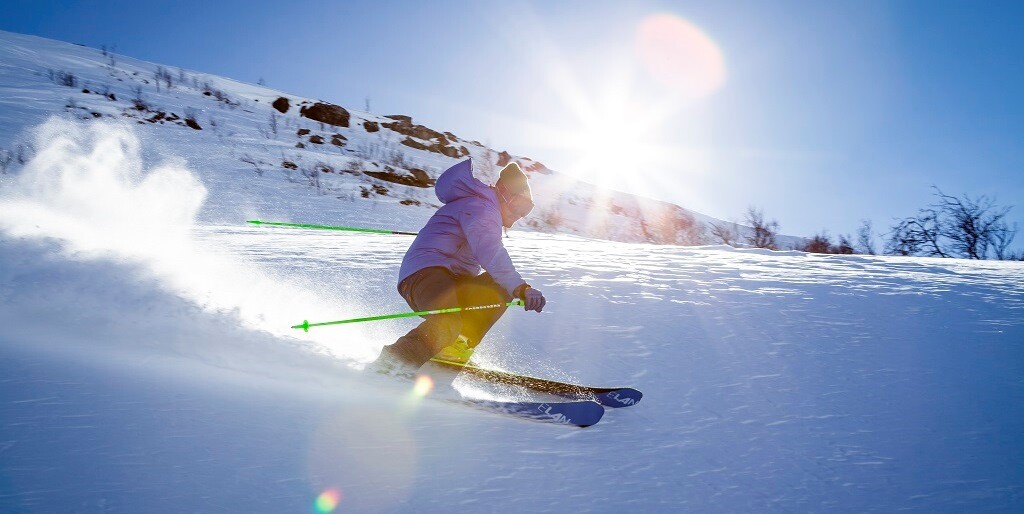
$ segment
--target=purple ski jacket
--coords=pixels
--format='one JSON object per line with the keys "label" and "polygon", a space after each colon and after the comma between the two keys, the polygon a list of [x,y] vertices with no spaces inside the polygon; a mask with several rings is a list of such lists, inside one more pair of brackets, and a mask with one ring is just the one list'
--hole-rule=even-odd
{"label": "purple ski jacket", "polygon": [[439,200],[444,203],[421,230],[404,256],[399,275],[399,283],[417,271],[431,266],[443,266],[458,276],[475,276],[481,273],[481,268],[487,271],[496,282],[512,294],[515,289],[525,282],[515,268],[502,242],[502,222],[497,196],[493,189],[473,176],[471,159],[467,159],[453,166],[440,175],[436,181],[435,192]]}

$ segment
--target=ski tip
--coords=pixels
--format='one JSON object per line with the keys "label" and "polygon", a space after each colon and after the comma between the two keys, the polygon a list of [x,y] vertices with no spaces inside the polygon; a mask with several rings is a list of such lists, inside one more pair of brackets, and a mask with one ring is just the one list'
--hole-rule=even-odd
{"label": "ski tip", "polygon": [[258,220],[247,220],[246,222],[251,224],[255,224],[257,225],[262,224],[262,221]]}
{"label": "ski tip", "polygon": [[633,406],[640,402],[644,394],[635,388],[626,388],[616,388],[602,392],[597,395],[598,402],[607,407],[612,408],[617,408]]}

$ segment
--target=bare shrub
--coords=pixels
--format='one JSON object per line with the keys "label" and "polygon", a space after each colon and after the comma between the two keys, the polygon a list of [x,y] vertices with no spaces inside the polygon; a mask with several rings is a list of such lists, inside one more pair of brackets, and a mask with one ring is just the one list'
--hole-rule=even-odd
{"label": "bare shrub", "polygon": [[259,132],[267,139],[276,139],[279,131],[279,120],[277,114],[271,111],[266,127],[260,126],[258,128]]}
{"label": "bare shrub", "polygon": [[252,165],[256,174],[256,175],[262,177],[264,172],[260,161],[247,153],[240,158],[242,162]]}
{"label": "bare shrub", "polygon": [[872,226],[872,222],[866,219],[862,221],[857,233],[857,243],[856,248],[859,253],[872,255],[876,255],[876,250]]}
{"label": "bare shrub", "polygon": [[557,209],[556,207],[551,207],[541,212],[540,217],[541,222],[551,228],[556,229],[563,225],[565,220],[561,213]]}
{"label": "bare shrub", "polygon": [[746,242],[750,245],[757,248],[764,248],[774,250],[778,250],[776,236],[779,226],[778,222],[774,220],[766,221],[762,210],[750,206],[745,216],[745,222],[752,229],[750,233],[746,235]]}
{"label": "bare shrub", "polygon": [[304,166],[300,168],[302,174],[307,180],[308,184],[316,189],[319,194],[323,193],[322,189],[321,170],[318,166],[314,165],[315,166]]}
{"label": "bare shrub", "polygon": [[114,75],[116,68],[117,60],[114,52],[116,51],[116,45],[112,45],[108,48],[106,44],[102,46],[102,54],[107,58],[106,62],[106,66],[107,70],[110,75]]}
{"label": "bare shrub", "polygon": [[171,89],[173,86],[173,77],[169,70],[161,66],[158,66],[154,74],[155,81],[158,92],[160,89],[160,84],[164,83],[167,90]]}
{"label": "bare shrub", "polygon": [[354,175],[359,175],[364,170],[365,166],[365,162],[361,159],[349,159],[342,170],[347,173]]}
{"label": "bare shrub", "polygon": [[78,87],[79,82],[73,73],[62,70],[55,71],[51,69],[48,69],[48,75],[50,80],[58,85],[69,87]]}
{"label": "bare shrub", "polygon": [[802,244],[798,244],[796,248],[797,250],[811,253],[817,253],[826,254],[831,253],[832,245],[830,237],[824,232],[813,236]]}
{"label": "bare shrub", "polygon": [[832,249],[832,253],[847,255],[856,253],[853,244],[852,244],[848,235],[839,235],[839,241]]}
{"label": "bare shrub", "polygon": [[132,104],[135,109],[141,111],[145,111],[149,110],[149,106],[145,100],[142,89],[142,85],[138,85],[130,88],[131,96],[130,100]]}
{"label": "bare shrub", "polygon": [[711,223],[709,232],[713,242],[731,246],[736,246],[739,241],[739,236],[736,224],[732,223],[721,222],[719,223]]}
{"label": "bare shrub", "polygon": [[899,220],[892,226],[886,245],[886,253],[898,255],[919,255],[943,257],[958,257],[972,259],[987,259],[991,254],[998,258],[1003,258],[1016,233],[1016,225],[1010,227],[1004,219],[1012,207],[997,206],[994,200],[984,195],[972,198],[966,194],[960,197],[947,195],[935,186],[936,202],[919,210],[917,215]]}

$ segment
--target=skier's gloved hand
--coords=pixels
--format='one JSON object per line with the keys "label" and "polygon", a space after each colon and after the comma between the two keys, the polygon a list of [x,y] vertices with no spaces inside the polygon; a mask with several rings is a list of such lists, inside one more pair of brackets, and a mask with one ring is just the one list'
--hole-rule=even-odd
{"label": "skier's gloved hand", "polygon": [[525,310],[531,311],[541,312],[547,300],[539,290],[533,288],[527,284],[523,284],[516,289],[516,295],[525,303]]}

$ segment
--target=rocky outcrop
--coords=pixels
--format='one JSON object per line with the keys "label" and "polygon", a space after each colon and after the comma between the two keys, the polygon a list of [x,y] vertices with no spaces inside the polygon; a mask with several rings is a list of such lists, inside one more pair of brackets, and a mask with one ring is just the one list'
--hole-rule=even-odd
{"label": "rocky outcrop", "polygon": [[462,158],[470,153],[464,146],[453,146],[452,142],[456,140],[452,133],[442,133],[424,126],[412,123],[412,117],[400,115],[390,115],[386,117],[395,121],[382,123],[381,126],[406,136],[400,144],[419,150],[424,150],[444,155],[453,158]]}
{"label": "rocky outcrop", "polygon": [[303,106],[300,110],[300,115],[307,118],[334,126],[345,127],[349,126],[350,115],[348,111],[342,107],[333,104],[318,102],[310,106]]}
{"label": "rocky outcrop", "polygon": [[378,132],[380,129],[379,123],[370,121],[364,121],[363,126],[366,132],[371,133]]}
{"label": "rocky outcrop", "polygon": [[284,97],[280,97],[272,103],[272,107],[277,110],[282,114],[287,113],[290,107],[290,104],[288,99]]}
{"label": "rocky outcrop", "polygon": [[380,124],[384,127],[404,135],[414,137],[423,140],[435,140],[444,145],[448,145],[448,139],[444,134],[424,126],[412,123],[411,117],[405,116],[394,115],[386,117],[396,120],[393,122]]}

